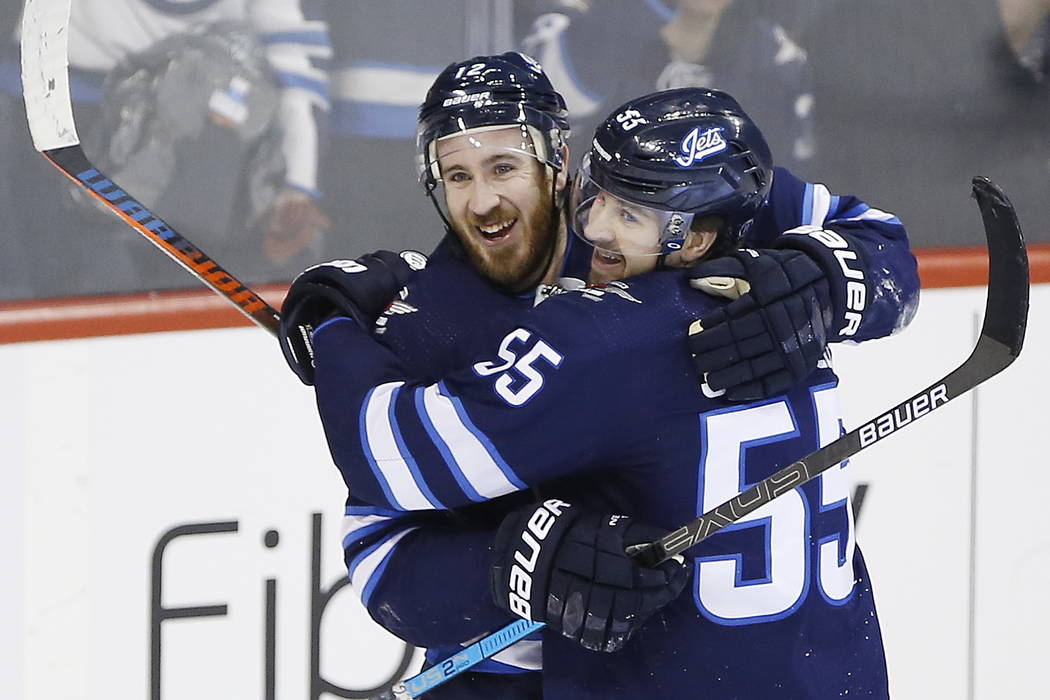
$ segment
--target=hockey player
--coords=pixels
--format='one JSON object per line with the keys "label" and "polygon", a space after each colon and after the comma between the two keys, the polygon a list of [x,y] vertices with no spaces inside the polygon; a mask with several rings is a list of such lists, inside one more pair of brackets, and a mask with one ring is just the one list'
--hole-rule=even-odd
{"label": "hockey player", "polygon": [[[832,692],[884,697],[887,691],[881,640],[864,564],[854,542],[847,480],[840,469],[782,498],[691,551],[692,596],[677,598],[659,613],[663,624],[634,627],[629,622],[662,601],[646,584],[660,572],[631,565],[622,550],[636,539],[634,517],[667,529],[686,521],[840,434],[833,373],[825,366],[783,396],[736,406],[696,383],[681,349],[681,323],[718,305],[712,298],[694,293],[681,273],[663,272],[560,296],[523,315],[483,359],[434,381],[419,381],[359,324],[363,311],[353,303],[314,333],[318,403],[334,456],[355,496],[386,508],[387,528],[399,529],[397,512],[462,506],[541,484],[560,497],[507,515],[496,538],[492,586],[499,608],[546,623],[565,636],[544,636],[544,697],[828,697]],[[754,235],[812,236],[793,203],[805,186],[781,169],[774,176],[762,136],[728,95],[686,88],[630,102],[600,127],[588,164],[577,176],[576,217],[583,235],[597,246],[593,260],[603,274],[649,268],[731,248],[746,228]],[[454,182],[493,175],[513,178],[496,146],[477,149],[467,136],[433,149],[445,175]],[[813,285],[806,267],[788,261],[783,271],[793,285]],[[621,656],[592,655],[564,637],[601,650],[619,649],[632,630],[637,638]],[[381,540],[374,514],[366,536]],[[587,517],[613,508],[630,516]],[[736,260],[759,254],[742,250]],[[847,212],[860,204],[843,200]]]}
{"label": "hockey player", "polygon": [[[565,239],[563,227],[553,223],[545,227],[546,238],[528,226],[543,218],[528,208],[536,204],[506,193],[507,182],[496,183],[500,211],[490,212],[490,219],[470,222],[470,216],[450,205],[458,201],[451,186],[463,186],[467,174],[459,173],[447,183],[438,203],[449,205],[444,213],[457,235],[446,239],[432,258],[430,266],[412,281],[407,303],[393,305],[385,317],[383,341],[393,347],[409,366],[433,380],[452,367],[471,359],[470,341],[484,321],[530,306],[532,300],[502,293],[454,253],[460,238],[475,246],[474,255],[483,259],[506,243],[532,242],[541,254],[500,280],[506,288],[518,279],[557,276],[562,259],[582,277],[579,261],[592,257],[586,247]],[[485,576],[474,576],[490,544],[492,518],[477,518],[477,527],[451,531],[444,521],[433,527],[420,527],[420,517],[395,510],[351,505],[347,520],[347,557],[355,586],[376,618],[407,639],[427,645],[461,641],[497,626],[504,618],[492,616],[492,605],[485,605]],[[424,162],[436,133],[435,126],[458,121],[463,134],[472,136],[477,151],[498,124],[516,123],[520,128],[539,127],[535,142],[519,141],[517,153],[543,165],[546,178],[533,174],[553,201],[564,180],[556,168],[563,162],[556,145],[559,100],[543,89],[542,75],[517,57],[479,57],[450,67],[438,81],[423,112]],[[914,295],[914,267],[900,261],[907,256],[903,232],[897,222],[852,200],[832,200],[822,188],[795,183],[796,189],[784,187],[781,206],[790,210],[795,221],[840,227],[835,218],[849,210],[854,221],[841,221],[841,227],[880,242],[875,250],[886,255],[880,265],[903,290],[904,300]],[[356,304],[377,314],[401,280],[390,283],[381,260],[372,257],[353,274],[320,279],[334,268],[320,268],[303,276],[292,290],[305,293],[286,304],[286,328],[295,334],[293,342],[302,343],[297,326],[309,327],[318,309],[308,298],[314,292],[354,298]],[[462,592],[464,607],[443,605],[463,613],[443,616],[418,601],[434,600],[435,591],[449,588]],[[312,368],[302,344],[298,360],[289,355],[294,368],[306,381],[312,381]],[[535,668],[535,662],[508,653],[489,668],[506,671],[514,660]],[[512,83],[512,95],[489,90],[488,104],[471,101],[469,95]],[[431,156],[428,168],[431,194],[436,189],[442,165]],[[867,317],[883,324],[900,319],[901,309],[895,306],[890,312]],[[544,244],[552,238],[569,253],[550,253]],[[819,200],[816,208],[803,207],[806,194]],[[507,176],[507,163],[493,163]],[[473,313],[473,319],[463,319],[464,309]],[[886,307],[887,300],[880,300],[873,308]],[[455,81],[456,75],[473,80]]]}

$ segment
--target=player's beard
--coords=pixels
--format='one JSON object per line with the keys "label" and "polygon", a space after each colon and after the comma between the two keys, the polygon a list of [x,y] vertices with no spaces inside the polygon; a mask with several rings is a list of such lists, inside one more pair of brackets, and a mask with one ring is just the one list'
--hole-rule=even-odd
{"label": "player's beard", "polygon": [[[511,245],[488,249],[479,239],[473,222],[456,221],[454,226],[455,232],[462,244],[473,267],[499,287],[510,293],[522,293],[537,285],[544,277],[550,264],[557,241],[557,222],[552,196],[549,192],[540,197],[531,211],[518,213],[518,223],[522,228],[520,238]],[[501,211],[488,219],[512,218],[514,214],[505,214]]]}

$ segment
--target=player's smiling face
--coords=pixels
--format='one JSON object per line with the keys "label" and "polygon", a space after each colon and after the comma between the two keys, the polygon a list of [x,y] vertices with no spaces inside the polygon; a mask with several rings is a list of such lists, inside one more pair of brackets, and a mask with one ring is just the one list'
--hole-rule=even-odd
{"label": "player's smiling face", "polygon": [[552,222],[551,182],[546,168],[536,157],[531,138],[519,128],[511,126],[492,130],[483,130],[438,140],[437,152],[449,220],[475,268],[502,287],[516,292],[535,283],[545,270],[557,240]]}
{"label": "player's smiling face", "polygon": [[655,268],[660,250],[661,223],[656,213],[645,207],[638,206],[615,197],[600,190],[592,203],[582,235],[594,246],[589,283],[603,283],[646,272]]}

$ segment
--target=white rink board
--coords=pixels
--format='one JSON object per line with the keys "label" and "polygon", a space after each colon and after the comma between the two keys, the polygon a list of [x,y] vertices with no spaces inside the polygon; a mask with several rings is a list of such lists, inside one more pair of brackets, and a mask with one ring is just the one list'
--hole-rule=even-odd
{"label": "white rink board", "polygon": [[[163,534],[180,525],[236,522],[236,532],[181,536],[167,545],[162,559],[163,607],[227,606],[226,615],[167,620],[161,624],[160,698],[266,698],[267,580],[275,590],[275,697],[285,700],[337,697],[311,688],[311,598],[312,555],[321,552],[321,593],[344,578],[338,536],[344,488],[327,455],[311,392],[288,372],[273,339],[258,329],[229,329],[0,346],[0,434],[5,462],[0,500],[0,542],[7,570],[0,583],[0,685],[4,698],[98,700],[151,697],[151,575],[155,548]],[[975,442],[973,400],[962,398],[853,459],[857,479],[870,485],[857,528],[875,585],[895,698],[968,698],[972,613],[975,698],[1023,697],[1042,687],[1043,631],[1050,626],[1044,591],[1050,572],[1050,538],[1041,522],[1037,494],[1050,491],[1050,479],[1040,441],[1047,413],[1038,401],[1049,393],[1050,285],[1035,288],[1025,354],[1004,374],[977,390]],[[917,320],[902,336],[835,351],[848,428],[907,397],[960,364],[973,344],[975,317],[983,311],[983,289],[926,291]],[[387,680],[399,666],[404,646],[373,625],[349,589],[344,587],[332,599],[320,621],[319,677],[342,688],[365,689]],[[977,470],[976,548],[971,547],[971,475]],[[976,606],[970,604],[972,551],[976,557]],[[280,533],[275,548],[263,543],[269,530]],[[313,538],[314,518],[321,519],[321,539]]]}
{"label": "white rink board", "polygon": [[[237,522],[237,532],[180,537],[163,552],[163,606],[170,608],[227,604],[228,615],[168,620],[162,624],[161,698],[265,698],[266,579],[276,580],[276,698],[310,698],[312,553],[321,551],[320,587],[325,590],[346,577],[338,539],[345,489],[329,459],[310,391],[289,373],[273,338],[260,330],[242,329],[173,333],[0,346],[4,369],[0,438],[16,461],[5,466],[5,485],[14,476],[17,487],[2,494],[4,552],[16,552],[3,585],[17,588],[2,598],[3,618],[17,623],[0,627],[0,650],[15,650],[0,657],[0,695],[6,698],[77,700],[150,697],[151,572],[154,549],[162,535],[179,524]],[[391,679],[405,646],[373,624],[348,586],[337,592],[321,619],[320,676],[338,687],[364,690]],[[272,550],[264,545],[264,534],[271,529],[279,532],[279,543]],[[318,543],[312,536],[314,514],[320,514],[323,535]]]}
{"label": "white rink board", "polygon": [[[1050,547],[1040,495],[1050,488],[1050,459],[1046,458],[1047,410],[1043,401],[1050,393],[1050,285],[1033,286],[1026,342],[1021,357],[1001,374],[910,428],[853,458],[855,480],[871,484],[858,527],[858,540],[871,570],[895,698],[999,698],[1041,695],[1050,612],[1044,603],[1050,571]],[[924,291],[916,320],[902,335],[836,351],[836,367],[843,379],[841,395],[848,429],[919,390],[962,362],[975,341],[984,307],[984,288]],[[976,519],[971,521],[971,481],[976,480]],[[974,602],[971,607],[971,559],[975,560]]]}

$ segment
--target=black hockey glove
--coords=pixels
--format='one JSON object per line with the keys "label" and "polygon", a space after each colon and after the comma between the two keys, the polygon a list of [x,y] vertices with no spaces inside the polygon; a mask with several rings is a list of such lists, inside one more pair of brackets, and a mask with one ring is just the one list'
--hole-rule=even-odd
{"label": "black hockey glove", "polygon": [[665,535],[666,531],[639,524],[628,516],[581,513],[578,508],[554,498],[510,512],[503,521],[494,541],[494,558],[489,577],[495,605],[525,619],[546,623],[548,627],[592,650],[607,652],[619,651],[650,615],[677,598],[685,586],[690,573],[680,556],[650,568],[636,564],[624,551],[631,545],[649,543]]}
{"label": "black hockey glove", "polygon": [[279,338],[284,356],[290,367],[304,384],[312,385],[314,377],[314,355],[311,336],[315,328],[328,319],[337,316],[350,317],[364,329],[371,330],[377,319],[408,282],[413,271],[426,266],[426,256],[414,251],[405,251],[399,254],[382,250],[351,260],[335,260],[308,268],[294,279],[283,304],[279,332]]}
{"label": "black hockey glove", "polygon": [[691,284],[697,289],[734,298],[730,303],[698,320],[689,328],[689,345],[696,367],[712,390],[725,390],[725,397],[732,401],[751,401],[783,393],[814,371],[826,348],[833,319],[833,309],[828,280],[822,268],[806,253],[799,250],[766,249],[760,250],[743,249],[725,257],[701,262],[690,269]]}

